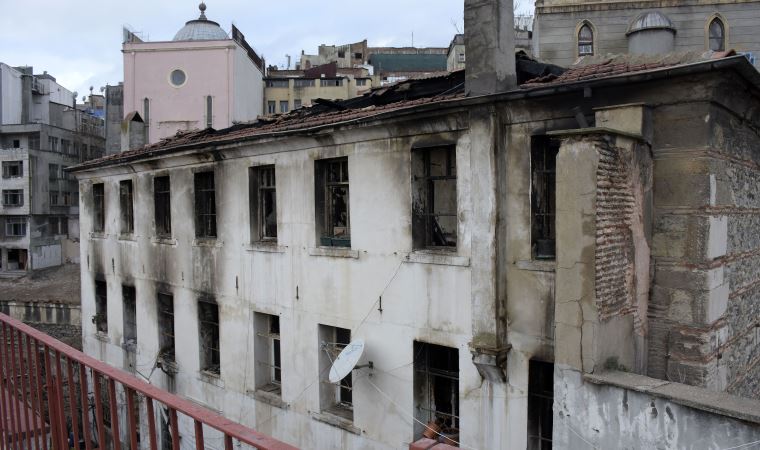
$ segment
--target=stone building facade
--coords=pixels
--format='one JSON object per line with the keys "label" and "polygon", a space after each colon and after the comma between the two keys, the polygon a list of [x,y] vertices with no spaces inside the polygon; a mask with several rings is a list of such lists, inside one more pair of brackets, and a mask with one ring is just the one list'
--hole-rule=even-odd
{"label": "stone building facade", "polygon": [[[428,436],[478,449],[608,447],[615,442],[656,442],[668,449],[700,443],[719,448],[760,440],[760,416],[754,382],[758,377],[754,343],[757,276],[753,273],[757,227],[752,199],[760,147],[758,103],[760,76],[745,57],[728,54],[709,60],[654,66],[600,64],[546,75],[550,68],[532,60],[515,59],[509,1],[465,1],[467,73],[402,83],[384,93],[312,108],[226,130],[189,132],[167,142],[77,166],[83,210],[82,305],[84,352],[115,365],[152,366],[151,381],[275,437],[306,448],[400,448]],[[337,351],[359,338],[367,346],[358,368],[338,383],[326,378]],[[130,224],[124,210],[139,211]]]}
{"label": "stone building facade", "polygon": [[[533,37],[534,54],[542,60],[565,66],[572,64],[582,56],[647,52],[655,50],[659,53],[693,51],[702,52],[708,50],[722,51],[730,49],[750,53],[755,60],[760,53],[760,33],[756,25],[760,15],[760,2],[753,0],[741,0],[728,3],[710,0],[687,2],[651,1],[616,1],[590,2],[571,0],[538,0],[536,4]],[[652,18],[654,14],[663,16],[666,22]],[[638,45],[640,40],[652,40],[642,47]]]}

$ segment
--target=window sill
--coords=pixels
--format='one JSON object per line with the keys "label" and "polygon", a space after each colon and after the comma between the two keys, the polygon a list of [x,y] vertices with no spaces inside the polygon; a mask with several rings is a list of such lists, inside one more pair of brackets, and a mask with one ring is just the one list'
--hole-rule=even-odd
{"label": "window sill", "polygon": [[333,257],[340,258],[346,258],[359,259],[359,251],[348,248],[334,247],[318,247],[314,248],[309,248],[309,256]]}
{"label": "window sill", "polygon": [[96,331],[93,335],[94,338],[102,342],[108,343],[109,341],[109,337],[107,333],[107,332]]}
{"label": "window sill", "polygon": [[519,260],[514,263],[518,269],[530,271],[543,272],[556,272],[556,260]]}
{"label": "window sill", "polygon": [[91,239],[106,239],[107,237],[107,235],[103,232],[91,232],[90,231],[89,236]]}
{"label": "window sill", "polygon": [[249,252],[276,253],[285,253],[287,247],[278,245],[276,241],[259,241],[257,242],[253,242],[249,244],[244,245],[245,250]]}
{"label": "window sill", "polygon": [[206,383],[211,384],[218,387],[223,389],[226,386],[221,378],[220,374],[203,370],[199,371],[199,380]]}
{"label": "window sill", "polygon": [[444,265],[466,267],[470,266],[471,261],[469,257],[458,256],[454,255],[447,251],[443,250],[439,251],[427,250],[422,250],[409,253],[404,260],[410,263],[415,263],[439,265]]}
{"label": "window sill", "polygon": [[311,416],[314,420],[336,427],[357,435],[361,435],[361,430],[352,423],[354,422],[328,411],[320,413],[312,412]]}
{"label": "window sill", "polygon": [[174,246],[176,247],[178,244],[177,239],[157,237],[155,236],[151,238],[151,243],[156,244]]}
{"label": "window sill", "polygon": [[138,242],[133,234],[121,234],[118,236],[118,240],[121,241],[134,242]]}
{"label": "window sill", "polygon": [[223,248],[223,241],[218,240],[214,238],[197,238],[192,241],[192,246],[196,247],[219,248]]}
{"label": "window sill", "polygon": [[176,375],[179,371],[179,367],[175,360],[165,358],[164,356],[159,356],[157,362],[159,367],[162,371],[168,375]]}
{"label": "window sill", "polygon": [[268,391],[264,389],[258,389],[252,393],[253,398],[256,400],[269,405],[283,409],[288,409],[288,404],[283,401],[281,397],[281,393],[277,392]]}

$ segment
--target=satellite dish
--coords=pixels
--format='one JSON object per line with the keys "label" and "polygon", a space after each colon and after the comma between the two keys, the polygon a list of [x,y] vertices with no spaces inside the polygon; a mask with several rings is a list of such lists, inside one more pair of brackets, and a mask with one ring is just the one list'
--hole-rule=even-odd
{"label": "satellite dish", "polygon": [[358,339],[346,345],[333,363],[329,373],[329,381],[333,383],[337,383],[349,374],[356,366],[362,355],[365,345],[363,339]]}

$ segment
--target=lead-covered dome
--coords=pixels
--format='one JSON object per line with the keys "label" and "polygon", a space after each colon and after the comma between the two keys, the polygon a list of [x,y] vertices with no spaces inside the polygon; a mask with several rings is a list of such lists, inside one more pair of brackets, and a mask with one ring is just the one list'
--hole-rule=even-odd
{"label": "lead-covered dome", "polygon": [[675,32],[675,27],[670,19],[659,11],[648,11],[638,15],[631,23],[627,31],[627,35],[645,30],[660,29],[670,30]]}
{"label": "lead-covered dome", "polygon": [[218,23],[207,19],[205,15],[206,6],[204,2],[199,5],[201,13],[198,19],[186,22],[185,26],[177,32],[173,39],[175,41],[188,41],[211,40],[224,40],[228,39],[227,33],[222,29]]}

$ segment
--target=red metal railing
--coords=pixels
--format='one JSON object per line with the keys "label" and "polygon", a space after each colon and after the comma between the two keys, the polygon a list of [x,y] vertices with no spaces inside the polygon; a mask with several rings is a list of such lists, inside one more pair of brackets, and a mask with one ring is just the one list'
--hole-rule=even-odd
{"label": "red metal railing", "polygon": [[[158,450],[158,437],[155,412],[157,406],[167,409],[172,450],[180,450],[179,417],[186,416],[194,421],[194,438],[196,450],[205,450],[204,426],[221,432],[225,450],[232,450],[235,441],[262,450],[296,449],[294,447],[264,435],[145,382],[121,370],[114,368],[4,314],[0,314],[0,450],[67,450],[80,446],[83,450],[106,449],[121,450],[123,441],[132,450],[138,450],[138,424],[135,412],[138,402],[145,402],[149,450]],[[121,434],[117,390],[125,396],[126,421],[127,431]],[[109,410],[108,419],[104,416],[106,404]],[[105,428],[110,418],[110,430]]]}

